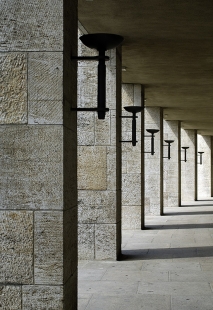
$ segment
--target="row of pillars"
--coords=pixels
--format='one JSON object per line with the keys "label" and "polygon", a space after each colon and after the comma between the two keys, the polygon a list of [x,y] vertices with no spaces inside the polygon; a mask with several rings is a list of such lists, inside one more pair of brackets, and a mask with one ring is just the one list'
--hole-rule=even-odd
{"label": "row of pillars", "polygon": [[[77,117],[78,121],[78,235],[79,259],[97,260],[102,259],[118,259],[121,252],[121,229],[144,229],[145,215],[163,215],[163,207],[180,206],[182,201],[194,201],[199,196],[210,196],[211,178],[211,154],[210,137],[198,135],[196,130],[183,130],[180,121],[167,121],[163,119],[163,107],[147,107],[137,114],[137,144],[133,147],[131,142],[119,142],[132,140],[132,123],[130,118],[120,118],[120,116],[129,116],[128,112],[124,110],[124,106],[142,106],[144,102],[144,88],[138,84],[121,84],[121,49],[115,49],[109,51],[110,60],[107,64],[107,86],[106,90],[107,106],[110,110],[105,120],[99,120],[96,114],[85,112],[79,112]],[[97,99],[97,79],[96,66],[90,62],[79,62],[78,77],[78,106],[94,107]],[[155,155],[150,155],[151,142],[150,135],[145,131],[152,128],[161,130],[155,136]],[[91,50],[87,48],[79,40],[79,56],[93,55]],[[175,140],[171,147],[171,160],[166,159],[168,148],[163,145],[166,139]],[[203,165],[198,165],[198,150],[205,152]],[[188,146],[187,155],[187,162],[182,161],[185,155],[181,152],[181,146]],[[79,29],[79,36],[84,33]]]}

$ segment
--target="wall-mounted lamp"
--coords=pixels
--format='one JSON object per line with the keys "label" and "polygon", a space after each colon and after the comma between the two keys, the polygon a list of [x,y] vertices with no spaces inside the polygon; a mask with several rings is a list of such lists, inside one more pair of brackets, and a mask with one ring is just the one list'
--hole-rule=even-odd
{"label": "wall-mounted lamp", "polygon": [[132,113],[132,116],[119,116],[122,118],[132,118],[132,140],[122,141],[119,142],[132,142],[132,145],[135,146],[138,141],[136,139],[136,118],[139,118],[136,115],[136,113],[141,112],[143,108],[143,106],[127,106],[123,108],[128,112]]}
{"label": "wall-mounted lamp", "polygon": [[200,157],[200,163],[198,163],[202,165],[202,154],[205,152],[198,152],[198,153]]}
{"label": "wall-mounted lamp", "polygon": [[184,160],[180,160],[183,161],[187,162],[185,161],[187,161],[186,156],[186,152],[188,148],[189,150],[189,147],[182,147],[182,148],[184,151]]}
{"label": "wall-mounted lamp", "polygon": [[171,143],[175,142],[173,141],[175,140],[163,140],[168,144],[162,146],[168,146],[168,157],[162,157],[165,158],[171,159],[170,152]]}
{"label": "wall-mounted lamp", "polygon": [[99,119],[105,119],[105,113],[110,110],[106,106],[106,68],[105,61],[110,59],[106,55],[105,57],[105,52],[110,49],[114,48],[121,44],[123,40],[123,37],[119,35],[104,33],[97,33],[95,34],[87,34],[79,37],[83,44],[92,49],[96,49],[100,54],[97,56],[84,56],[80,57],[76,56],[71,56],[71,60],[78,60],[80,61],[84,60],[99,61],[98,68],[98,101],[97,108],[71,108],[72,111],[97,111]]}
{"label": "wall-mounted lamp", "polygon": [[155,138],[154,134],[160,131],[157,129],[146,129],[147,132],[152,134],[150,135],[152,136],[144,136],[147,137],[151,137],[151,152],[143,152],[146,153],[151,153],[151,155],[154,155],[155,151],[154,153],[154,136]]}

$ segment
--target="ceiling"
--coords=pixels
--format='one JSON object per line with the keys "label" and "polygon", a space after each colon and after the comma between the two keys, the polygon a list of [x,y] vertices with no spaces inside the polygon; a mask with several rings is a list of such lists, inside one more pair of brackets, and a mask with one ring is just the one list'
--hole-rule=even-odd
{"label": "ceiling", "polygon": [[207,0],[148,0],[79,0],[79,20],[86,30],[90,33],[102,32],[119,34],[125,38],[122,47],[122,61],[127,70],[122,73],[122,83],[138,83],[144,85],[147,106],[159,106],[164,108],[164,118],[168,120],[178,120],[183,121],[182,126],[187,129],[197,129],[200,134],[213,135],[213,50],[213,0]]}

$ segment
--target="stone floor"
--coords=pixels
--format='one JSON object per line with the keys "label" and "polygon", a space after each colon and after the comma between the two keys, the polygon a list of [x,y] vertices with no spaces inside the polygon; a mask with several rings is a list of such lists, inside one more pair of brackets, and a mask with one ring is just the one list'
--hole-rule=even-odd
{"label": "stone floor", "polygon": [[178,208],[166,208],[164,216],[146,217],[146,230],[123,231],[122,260],[117,262],[107,261],[80,261],[79,266],[79,310],[137,310],[141,309],[148,310],[213,310],[213,200],[208,200],[196,201],[193,205],[186,204]]}

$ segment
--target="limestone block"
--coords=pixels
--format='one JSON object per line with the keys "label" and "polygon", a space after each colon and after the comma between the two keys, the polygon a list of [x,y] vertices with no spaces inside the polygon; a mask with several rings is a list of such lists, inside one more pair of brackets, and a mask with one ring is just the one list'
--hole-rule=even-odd
{"label": "limestone block", "polygon": [[1,0],[1,7],[2,40],[1,49],[2,51],[13,50],[21,50],[25,51],[28,50],[32,51],[41,50],[62,50],[63,46],[63,2],[55,0],[35,1],[36,2],[22,0],[18,1],[13,1]]}
{"label": "limestone block", "polygon": [[98,146],[95,147],[91,146],[79,146],[78,149],[78,189],[105,190],[107,189],[107,177],[106,170],[107,160],[106,151],[106,147]]}
{"label": "limestone block", "polygon": [[132,84],[122,84],[122,107],[127,106],[133,106],[134,104],[134,85]]}
{"label": "limestone block", "polygon": [[122,206],[122,228],[125,229],[141,229],[141,206]]}
{"label": "limestone block", "polygon": [[107,67],[106,70],[106,107],[112,109],[116,109],[116,67]]}
{"label": "limestone block", "polygon": [[133,155],[132,152],[127,152],[127,173],[140,173],[141,169],[141,154],[138,149],[138,152],[134,152],[134,156],[131,155]]}
{"label": "limestone block", "polygon": [[25,53],[14,53],[0,53],[0,77],[1,91],[0,114],[0,124],[22,124],[27,122],[27,58]]}
{"label": "limestone block", "polygon": [[28,123],[31,124],[62,124],[63,122],[62,117],[63,119],[63,110],[62,101],[51,101],[47,100],[39,101],[34,101],[32,100],[29,104]]}
{"label": "limestone block", "polygon": [[125,205],[141,205],[141,174],[139,173],[137,174],[127,174],[122,176],[122,204]]}
{"label": "limestone block", "polygon": [[33,212],[17,211],[0,211],[0,282],[19,283],[29,284],[33,283]]}
{"label": "limestone block", "polygon": [[78,87],[78,107],[84,107],[89,108],[89,107],[93,108],[97,107],[97,67],[88,68],[87,66],[79,66],[78,69],[78,82],[79,80]]}
{"label": "limestone block", "polygon": [[[31,101],[41,101],[45,100],[50,101],[61,101],[62,103],[63,95],[63,54],[58,52],[57,53],[51,52],[33,52],[29,54],[29,65],[28,63],[29,71],[29,83],[28,87],[29,101],[29,112],[31,115]],[[55,114],[55,117],[57,117],[58,108],[56,103],[51,106],[50,104],[47,106],[50,110],[45,112]],[[51,111],[55,106],[56,111]]]}
{"label": "limestone block", "polygon": [[58,285],[62,284],[63,280],[63,213],[59,211],[53,211],[45,212],[35,211],[35,225],[34,238],[35,242],[34,247],[34,272],[35,284],[47,284]]}
{"label": "limestone block", "polygon": [[13,286],[9,285],[11,286],[0,286],[0,308],[3,310],[22,310],[22,307],[21,286]]}
{"label": "limestone block", "polygon": [[102,119],[98,119],[98,116],[96,112],[95,117],[95,144],[98,145],[110,145],[111,135],[110,137],[111,131],[110,123],[111,119],[111,112],[107,112],[104,120]]}
{"label": "limestone block", "polygon": [[22,289],[23,302],[22,309],[25,310],[29,310],[27,309],[34,310],[40,309],[44,310],[48,309],[55,310],[63,310],[63,287],[61,286],[50,286],[32,285],[30,286],[24,285]]}
{"label": "limestone block", "polygon": [[1,182],[0,193],[0,200],[1,208],[38,209],[61,209],[63,206],[63,164],[62,160],[63,138],[63,128],[60,126],[43,125],[37,126],[11,126],[1,126],[0,133],[2,138],[1,143],[0,170],[1,168],[0,178]]}
{"label": "limestone block", "polygon": [[116,213],[116,192],[114,191],[86,191],[80,190],[79,193],[78,197],[79,201],[78,202],[79,222],[82,223],[115,223]]}
{"label": "limestone block", "polygon": [[121,168],[119,165],[117,168],[117,162],[118,154],[119,150],[114,147],[107,147],[107,189],[110,190],[120,189],[121,187],[121,186],[117,184],[117,183],[119,176],[118,174]]}
{"label": "limestone block", "polygon": [[92,224],[79,224],[78,227],[78,257],[80,260],[83,259],[93,260],[95,257],[94,258],[95,252],[95,226]]}
{"label": "limestone block", "polygon": [[121,123],[120,117],[118,120],[118,117],[116,115],[116,110],[112,109],[111,111],[110,109],[110,145],[113,146],[117,146],[118,144],[119,148],[121,146],[119,141],[121,140],[121,136],[120,125],[121,127],[120,121]]}
{"label": "limestone block", "polygon": [[104,259],[116,259],[116,234],[117,236],[116,229],[116,224],[95,224],[95,258],[99,260]]}
{"label": "limestone block", "polygon": [[78,112],[78,118],[77,122],[78,130],[78,145],[94,145],[95,141],[95,113],[80,112],[79,114]]}

